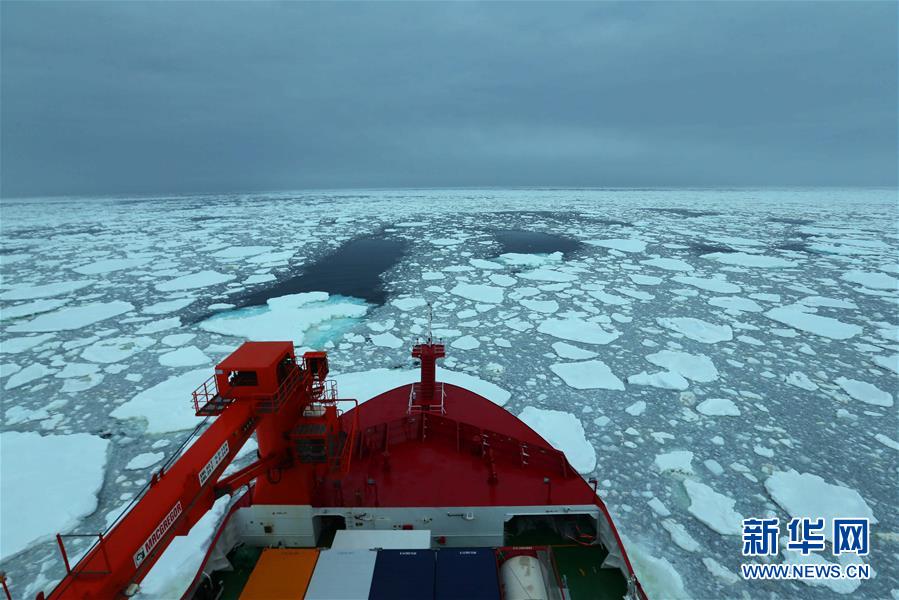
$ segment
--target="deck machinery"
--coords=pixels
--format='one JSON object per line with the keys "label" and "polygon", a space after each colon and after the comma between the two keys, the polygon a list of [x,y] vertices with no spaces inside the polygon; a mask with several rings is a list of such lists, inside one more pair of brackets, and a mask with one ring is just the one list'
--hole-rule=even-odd
{"label": "deck machinery", "polygon": [[[361,403],[338,399],[325,352],[306,352],[298,361],[292,342],[246,342],[217,366],[214,375],[196,389],[191,399],[195,413],[209,421],[202,433],[168,460],[127,512],[104,533],[96,534],[93,545],[74,566],[67,557],[63,536],[57,536],[67,573],[55,589],[37,600],[140,598],[140,584],[175,537],[187,534],[219,497],[233,497],[192,583],[183,591],[185,598],[369,597],[452,598],[477,592],[449,592],[440,585],[457,586],[469,578],[446,575],[459,560],[468,574],[478,570],[464,565],[469,555],[487,556],[480,570],[496,580],[477,589],[484,598],[646,598],[607,509],[596,494],[596,480],[585,481],[569,464],[565,456],[507,410],[463,387],[436,382],[436,360],[445,355],[445,347],[430,338],[414,345],[412,355],[421,362],[421,381],[391,389]],[[222,474],[253,433],[259,443],[256,460],[227,476]],[[351,576],[325,582],[328,566],[338,558],[369,565]],[[399,564],[403,577],[389,576],[400,588],[378,589],[378,572],[389,573],[389,564]],[[303,578],[289,560],[312,564]],[[362,555],[340,554],[335,539]],[[350,582],[368,592],[349,591]]]}

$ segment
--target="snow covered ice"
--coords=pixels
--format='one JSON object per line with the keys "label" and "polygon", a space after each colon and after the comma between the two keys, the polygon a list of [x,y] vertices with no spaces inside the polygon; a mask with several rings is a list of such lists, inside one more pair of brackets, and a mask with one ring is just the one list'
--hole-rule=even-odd
{"label": "snow covered ice", "polygon": [[[301,348],[327,349],[341,396],[362,399],[418,379],[409,346],[428,331],[425,302],[434,303],[433,331],[448,344],[437,378],[469,388],[519,416],[562,451],[585,477],[595,477],[641,579],[655,597],[835,597],[849,592],[879,599],[899,588],[894,533],[899,530],[897,404],[899,302],[897,210],[894,193],[874,190],[715,191],[466,190],[454,191],[247,194],[128,199],[3,200],[0,296],[0,390],[2,394],[2,566],[18,596],[35,580],[57,580],[64,571],[51,537],[57,531],[100,531],[197,426],[189,395],[243,339],[291,339]],[[734,580],[741,559],[738,517],[841,514],[847,511],[874,517],[870,563],[877,575],[856,588]],[[387,298],[382,305],[331,290],[267,293],[358,237],[405,243],[402,258],[379,275]],[[180,544],[146,589],[164,598],[167,577],[184,577],[186,559],[206,542],[225,506]],[[503,233],[509,231],[554,235],[569,245],[532,254],[505,245]],[[85,456],[71,464],[50,460],[58,445]],[[41,465],[26,463],[16,447],[41,448]],[[39,481],[20,486],[15,478],[34,468],[44,471]],[[58,505],[49,486],[65,483],[65,502]],[[36,501],[47,502],[32,522],[24,521]],[[258,306],[242,304],[250,294],[262,294]]]}

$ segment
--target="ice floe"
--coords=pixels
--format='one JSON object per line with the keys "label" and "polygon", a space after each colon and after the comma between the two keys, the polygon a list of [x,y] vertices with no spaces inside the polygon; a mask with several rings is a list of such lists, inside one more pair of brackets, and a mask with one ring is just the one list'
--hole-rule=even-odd
{"label": "ice floe", "polygon": [[[765,487],[772,499],[792,517],[803,517],[824,518],[828,524],[835,518],[853,517],[870,519],[871,523],[878,522],[869,506],[857,491],[843,486],[828,483],[820,476],[809,473],[800,473],[792,469],[785,471],[775,471],[765,482]],[[824,534],[827,541],[832,541],[832,529],[825,526]]]}
{"label": "ice floe", "polygon": [[845,323],[833,318],[805,312],[795,307],[786,306],[772,309],[764,313],[768,318],[788,325],[796,329],[832,339],[845,340],[862,333],[863,328],[857,325]]}
{"label": "ice floe", "polygon": [[537,331],[555,337],[567,340],[589,344],[597,344],[601,345],[610,343],[619,337],[620,333],[616,331],[609,331],[601,325],[577,318],[555,319],[544,320],[538,327]]}
{"label": "ice floe", "polygon": [[210,270],[202,271],[185,275],[157,284],[156,289],[160,291],[173,291],[195,289],[221,284],[235,279],[235,275],[225,274]]}
{"label": "ice floe", "polygon": [[710,398],[703,401],[696,406],[696,410],[701,413],[708,416],[740,416],[740,410],[731,400],[723,398]]}
{"label": "ice floe", "polygon": [[3,459],[3,475],[0,479],[0,520],[4,524],[0,530],[0,558],[5,559],[23,550],[38,541],[49,538],[58,532],[68,532],[77,526],[81,518],[94,513],[98,504],[98,495],[103,484],[109,441],[89,434],[53,435],[43,436],[34,432],[5,431],[0,438],[0,453]]}
{"label": "ice floe", "polygon": [[29,285],[18,286],[4,292],[0,293],[0,299],[5,300],[27,300],[57,296],[62,295],[66,295],[81,289],[95,284],[97,282],[90,280],[74,280],[33,286]]}
{"label": "ice floe", "polygon": [[797,262],[782,258],[765,255],[744,253],[740,252],[730,253],[711,253],[702,256],[703,258],[716,261],[723,264],[738,266],[764,268],[783,268],[796,266]]}
{"label": "ice floe", "polygon": [[460,283],[450,290],[450,293],[477,302],[481,302],[493,304],[497,304],[502,302],[504,297],[504,293],[502,288],[481,284],[474,284]]}
{"label": "ice floe", "polygon": [[842,388],[848,395],[854,399],[868,404],[885,407],[889,407],[893,406],[893,397],[891,393],[880,389],[871,383],[844,377],[839,377],[834,382]]}
{"label": "ice floe", "polygon": [[583,426],[578,418],[570,413],[556,410],[539,409],[528,405],[518,416],[521,420],[544,438],[549,444],[563,452],[573,468],[581,474],[591,473],[596,466],[596,452],[585,436]]}
{"label": "ice floe", "polygon": [[590,360],[581,362],[567,363],[559,363],[550,365],[550,369],[568,385],[576,389],[594,389],[625,390],[624,384],[611,370],[605,363],[599,360]]}
{"label": "ice floe", "polygon": [[114,363],[122,361],[139,352],[155,344],[154,338],[143,336],[135,336],[133,337],[115,337],[102,339],[84,348],[81,353],[82,359],[100,363]]}
{"label": "ice floe", "polygon": [[621,239],[617,238],[615,239],[597,239],[585,240],[585,244],[618,250],[623,252],[636,253],[643,252],[647,245],[645,241],[634,238]]}
{"label": "ice floe", "polygon": [[671,318],[664,317],[656,319],[656,322],[663,327],[679,333],[690,339],[700,342],[710,344],[725,341],[729,341],[733,339],[733,333],[731,327],[727,325],[718,325],[699,319],[691,317],[675,317]]}
{"label": "ice floe", "polygon": [[131,269],[145,265],[151,262],[153,258],[145,257],[140,258],[128,258],[104,259],[75,268],[73,270],[84,275],[93,275],[107,273],[127,269]]}
{"label": "ice floe", "polygon": [[135,307],[129,302],[117,300],[109,302],[94,303],[75,307],[67,307],[54,312],[42,314],[30,321],[9,326],[9,331],[20,332],[50,332],[79,329],[98,322],[132,311]]}
{"label": "ice floe", "polygon": [[677,373],[688,379],[698,382],[710,382],[716,380],[719,374],[711,358],[701,354],[692,354],[680,351],[663,350],[646,356],[646,360],[655,365]]}
{"label": "ice floe", "polygon": [[743,516],[734,510],[736,501],[732,498],[717,492],[707,485],[690,479],[684,479],[683,484],[691,502],[687,510],[695,517],[714,531],[723,535],[740,535],[742,531],[742,524]]}
{"label": "ice floe", "polygon": [[147,424],[146,431],[150,434],[160,434],[194,428],[201,421],[195,414],[191,400],[193,391],[212,375],[212,370],[207,368],[190,371],[170,378],[139,393],[113,410],[110,415],[119,419],[128,419],[132,418],[144,420]]}

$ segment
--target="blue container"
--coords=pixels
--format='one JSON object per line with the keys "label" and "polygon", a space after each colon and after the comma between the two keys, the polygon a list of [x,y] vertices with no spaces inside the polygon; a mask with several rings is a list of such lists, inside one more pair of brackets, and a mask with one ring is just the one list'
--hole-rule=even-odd
{"label": "blue container", "polygon": [[433,550],[379,550],[377,557],[368,600],[434,600],[435,559]]}
{"label": "blue container", "polygon": [[450,549],[446,548],[436,552],[436,600],[497,600],[501,598],[495,555],[493,549],[489,548]]}

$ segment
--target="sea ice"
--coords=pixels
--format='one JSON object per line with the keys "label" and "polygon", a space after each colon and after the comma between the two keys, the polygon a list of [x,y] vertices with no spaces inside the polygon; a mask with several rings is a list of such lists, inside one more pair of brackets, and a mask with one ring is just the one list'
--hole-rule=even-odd
{"label": "sea ice", "polygon": [[155,344],[155,340],[151,337],[138,336],[134,337],[122,337],[106,338],[96,342],[82,350],[81,357],[86,360],[102,363],[114,363],[122,361],[139,352]]}
{"label": "sea ice", "polygon": [[494,304],[500,304],[503,300],[504,294],[502,288],[481,284],[474,284],[458,283],[450,292],[455,295],[477,302],[482,302]]}
{"label": "sea ice", "polygon": [[[857,491],[843,486],[827,483],[822,477],[809,473],[800,473],[792,469],[786,471],[775,471],[765,482],[765,487],[772,499],[792,517],[823,517],[829,525],[834,518],[850,517],[870,519],[871,523],[878,522],[870,508]],[[832,541],[832,528],[825,527],[824,534],[827,541]]]}
{"label": "sea ice", "polygon": [[0,558],[5,559],[44,539],[48,539],[58,532],[67,532],[77,525],[81,518],[95,512],[98,502],[97,496],[103,484],[109,441],[89,434],[55,435],[42,436],[34,432],[5,431],[0,438],[0,453],[3,459],[3,475],[0,479],[0,519],[3,525],[0,529]]}
{"label": "sea ice", "polygon": [[735,284],[726,281],[722,279],[704,278],[689,276],[674,276],[672,280],[686,285],[690,285],[697,288],[717,293],[729,294],[740,293],[741,287]]}
{"label": "sea ice", "polygon": [[116,300],[104,303],[95,303],[74,307],[64,308],[54,312],[43,314],[27,322],[10,326],[7,330],[17,332],[50,332],[79,329],[100,321],[108,319],[133,310],[134,306],[128,302]]}
{"label": "sea ice", "polygon": [[625,390],[624,384],[611,370],[605,363],[599,360],[590,360],[581,362],[569,363],[557,363],[549,366],[551,370],[571,387],[577,389],[594,389]]}
{"label": "sea ice", "polygon": [[220,284],[233,280],[236,276],[229,274],[225,274],[210,270],[206,270],[195,273],[185,275],[157,284],[156,289],[160,291],[172,291],[194,289]]}
{"label": "sea ice", "polygon": [[69,294],[78,290],[95,284],[97,282],[90,280],[77,280],[71,281],[59,282],[35,286],[27,285],[15,287],[10,290],[0,293],[0,299],[5,300],[27,300],[50,297]]}
{"label": "sea ice", "polygon": [[731,327],[727,325],[716,325],[700,319],[689,317],[675,317],[673,318],[657,318],[656,321],[659,325],[682,334],[687,337],[696,341],[709,344],[725,341],[729,341],[733,339],[733,333]]}
{"label": "sea ice", "polygon": [[105,259],[93,262],[73,269],[74,271],[84,275],[93,275],[117,271],[127,269],[131,269],[145,265],[152,261],[152,258],[146,257],[141,258],[129,258]]}
{"label": "sea ice", "polygon": [[157,463],[162,460],[166,455],[162,452],[157,452],[155,453],[151,452],[149,453],[143,453],[138,455],[133,458],[125,465],[125,469],[132,470],[139,470],[144,469]]}
{"label": "sea ice", "polygon": [[693,455],[692,451],[680,450],[660,454],[655,457],[654,464],[660,472],[678,472],[686,474],[693,474],[694,472],[692,465]]}
{"label": "sea ice", "polygon": [[723,535],[740,535],[742,531],[742,524],[743,516],[734,510],[735,500],[717,492],[705,484],[686,478],[683,482],[686,491],[691,501],[688,511],[714,531]]}
{"label": "sea ice", "polygon": [[137,394],[130,400],[118,406],[111,412],[111,416],[120,419],[138,418],[147,421],[147,434],[158,434],[191,429],[199,423],[191,402],[192,392],[212,375],[212,369],[204,368],[191,371],[172,377]]}
{"label": "sea ice", "polygon": [[688,379],[698,382],[708,382],[715,381],[718,377],[718,372],[709,356],[692,354],[680,351],[663,350],[646,356],[646,360],[655,365],[675,372]]}
{"label": "sea ice", "polygon": [[171,367],[183,367],[192,366],[210,363],[210,358],[195,346],[186,346],[173,351],[162,354],[157,358],[161,365]]}
{"label": "sea ice", "polygon": [[854,399],[868,404],[885,407],[889,407],[893,406],[893,397],[889,392],[881,390],[873,384],[857,380],[844,377],[839,377],[835,381],[848,395]]}
{"label": "sea ice", "polygon": [[642,240],[634,238],[626,239],[600,239],[584,240],[586,244],[633,253],[643,252],[646,248],[646,242]]}
{"label": "sea ice", "polygon": [[586,438],[582,423],[571,413],[561,411],[541,409],[528,406],[518,415],[521,420],[539,434],[551,445],[564,453],[572,467],[581,474],[591,473],[596,466],[596,453],[593,447]]}
{"label": "sea ice", "polygon": [[578,360],[588,359],[597,356],[597,353],[587,350],[578,347],[564,342],[554,342],[552,347],[556,353],[563,359]]}
{"label": "sea ice", "polygon": [[668,258],[655,258],[641,261],[642,264],[672,271],[684,271],[688,272],[694,270],[693,266],[680,259]]}
{"label": "sea ice", "polygon": [[566,340],[590,344],[608,344],[616,339],[621,335],[616,331],[608,331],[600,325],[577,318],[569,318],[565,319],[548,319],[539,324],[537,331],[549,335]]}
{"label": "sea ice", "polygon": [[737,406],[731,400],[723,398],[709,398],[697,405],[696,410],[704,415],[713,416],[740,416],[740,412]]}
{"label": "sea ice", "polygon": [[713,260],[723,264],[738,266],[765,268],[782,268],[796,266],[796,262],[773,256],[737,252],[735,253],[714,253],[703,255],[702,258]]}
{"label": "sea ice", "polygon": [[795,307],[787,306],[770,309],[764,315],[771,319],[788,325],[796,329],[832,339],[842,340],[850,338],[863,332],[863,328],[857,325],[844,323],[832,318],[804,312]]}

